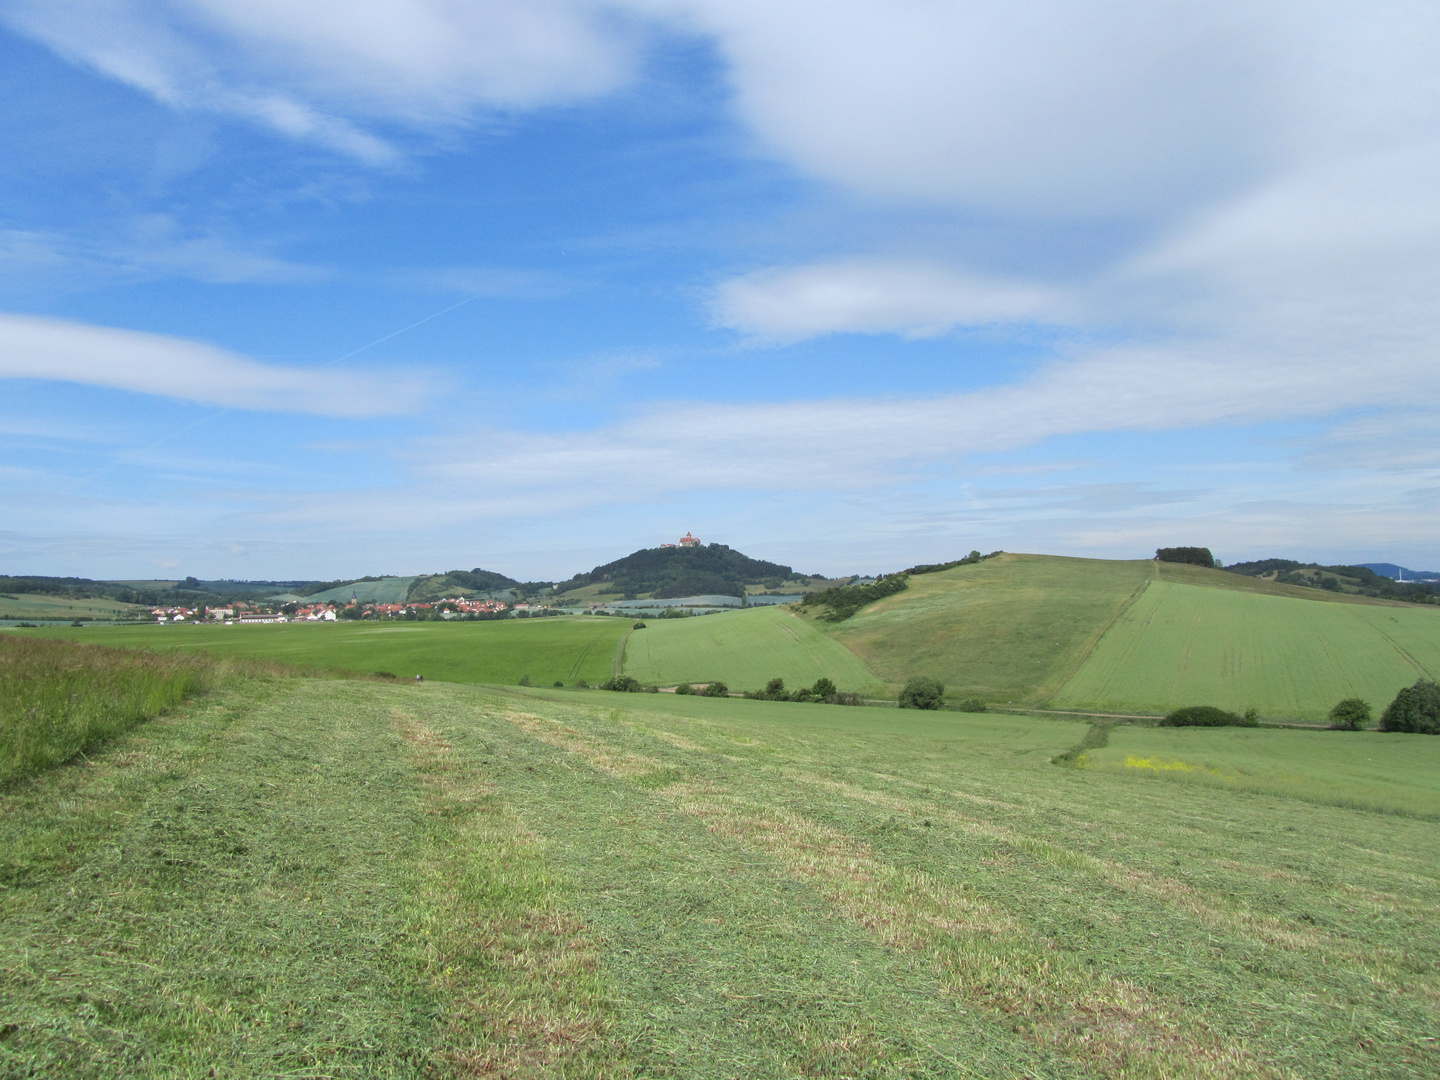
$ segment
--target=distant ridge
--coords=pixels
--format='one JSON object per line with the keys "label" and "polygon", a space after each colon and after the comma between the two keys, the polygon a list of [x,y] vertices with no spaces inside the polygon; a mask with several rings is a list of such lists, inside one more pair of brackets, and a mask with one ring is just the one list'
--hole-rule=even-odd
{"label": "distant ridge", "polygon": [[1368,569],[1381,576],[1400,581],[1401,574],[1406,582],[1435,582],[1440,581],[1440,572],[1430,571],[1416,571],[1391,563],[1361,563],[1355,565]]}

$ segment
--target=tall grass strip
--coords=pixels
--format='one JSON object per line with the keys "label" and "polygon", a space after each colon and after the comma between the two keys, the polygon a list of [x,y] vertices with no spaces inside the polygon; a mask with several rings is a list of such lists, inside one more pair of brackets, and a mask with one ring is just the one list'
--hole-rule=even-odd
{"label": "tall grass strip", "polygon": [[217,664],[209,660],[0,635],[0,784],[61,763],[194,695],[214,686],[219,676]]}

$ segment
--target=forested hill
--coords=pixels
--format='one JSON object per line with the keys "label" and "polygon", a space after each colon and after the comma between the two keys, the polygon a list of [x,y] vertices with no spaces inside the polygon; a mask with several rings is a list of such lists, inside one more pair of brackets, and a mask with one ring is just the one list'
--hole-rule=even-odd
{"label": "forested hill", "polygon": [[649,593],[660,599],[707,594],[744,596],[745,585],[772,581],[778,583],[792,576],[792,567],[748,557],[724,544],[714,543],[695,547],[671,547],[643,549],[594,569],[587,574],[578,574],[561,588],[570,589],[606,581],[628,596]]}
{"label": "forested hill", "polygon": [[428,601],[444,597],[467,596],[472,597],[500,595],[510,599],[518,588],[527,593],[537,591],[539,583],[534,583],[534,587],[527,588],[515,579],[501,573],[486,570],[477,567],[472,570],[455,570],[436,575],[418,577],[411,587],[407,599],[412,602]]}

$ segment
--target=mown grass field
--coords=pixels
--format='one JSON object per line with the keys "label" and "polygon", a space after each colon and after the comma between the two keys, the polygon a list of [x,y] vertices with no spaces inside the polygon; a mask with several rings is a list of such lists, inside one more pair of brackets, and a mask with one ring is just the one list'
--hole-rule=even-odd
{"label": "mown grass field", "polygon": [[1349,806],[1440,821],[1440,748],[1431,747],[1433,737],[1366,731],[1362,732],[1259,729],[1221,729],[1118,726],[1112,728],[1105,747],[1085,752],[1081,766],[1127,775],[1138,780],[1159,780],[1273,794],[1329,805]]}
{"label": "mown grass field", "polygon": [[973,565],[910,578],[908,590],[872,604],[842,624],[816,624],[859,656],[892,690],[916,673],[940,679],[953,697],[979,696],[991,701],[1041,702],[1051,696],[1086,655],[1109,621],[1155,572],[1151,560],[1115,561],[1007,554]]}
{"label": "mown grass field", "polygon": [[759,689],[771,678],[782,677],[790,688],[810,685],[823,676],[829,676],[843,691],[868,692],[879,688],[879,681],[851,651],[817,629],[815,624],[776,607],[756,608],[686,619],[652,619],[643,630],[632,633],[626,644],[624,671],[643,682],[664,685],[722,680],[733,690]]}
{"label": "mown grass field", "polygon": [[[230,687],[132,731],[103,752],[0,791],[0,1074],[81,1077],[468,1076],[551,1077],[1433,1077],[1440,1069],[1440,838],[1433,823],[1251,792],[1159,783],[1050,763],[1087,728],[1055,720],[581,692],[277,680]],[[1405,739],[1440,777],[1440,739]]]}
{"label": "mown grass field", "polygon": [[1213,704],[1238,711],[1253,706],[1269,718],[1322,719],[1339,699],[1355,696],[1367,699],[1378,714],[1401,687],[1440,675],[1440,608],[1405,605],[1331,603],[1157,580],[1123,614],[1052,700],[1056,707],[1163,712],[1180,704]]}
{"label": "mown grass field", "polygon": [[415,675],[455,682],[516,684],[526,675],[535,683],[603,681],[611,676],[618,647],[632,624],[618,618],[552,617],[535,619],[464,622],[303,623],[219,626],[209,625],[151,625],[128,627],[49,628],[9,632],[164,651],[203,651],[220,656],[272,660],[304,667],[332,668],[368,674],[384,670],[412,680]]}

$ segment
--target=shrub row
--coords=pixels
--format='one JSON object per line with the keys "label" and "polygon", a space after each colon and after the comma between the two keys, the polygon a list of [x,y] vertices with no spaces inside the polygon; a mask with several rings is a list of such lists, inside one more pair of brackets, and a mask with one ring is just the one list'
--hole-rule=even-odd
{"label": "shrub row", "polygon": [[839,691],[833,681],[827,677],[821,677],[810,687],[804,687],[791,691],[786,691],[782,677],[769,680],[763,689],[743,693],[746,698],[758,700],[806,702],[857,706],[863,703],[859,694]]}
{"label": "shrub row", "polygon": [[[1434,681],[1422,679],[1409,687],[1402,688],[1380,717],[1380,731],[1408,733],[1440,734],[1440,686]],[[1191,706],[1173,711],[1160,722],[1164,726],[1258,726],[1258,716],[1253,707],[1241,715],[1211,706]],[[1339,730],[1364,730],[1369,724],[1372,715],[1370,705],[1359,697],[1340,700],[1329,712],[1330,727]]]}
{"label": "shrub row", "polygon": [[834,622],[842,621],[851,617],[861,608],[880,599],[908,589],[908,573],[899,573],[882,577],[871,583],[863,585],[836,586],[817,592],[805,593],[802,602],[804,606],[818,606],[828,608],[827,612],[819,616],[824,620]]}

